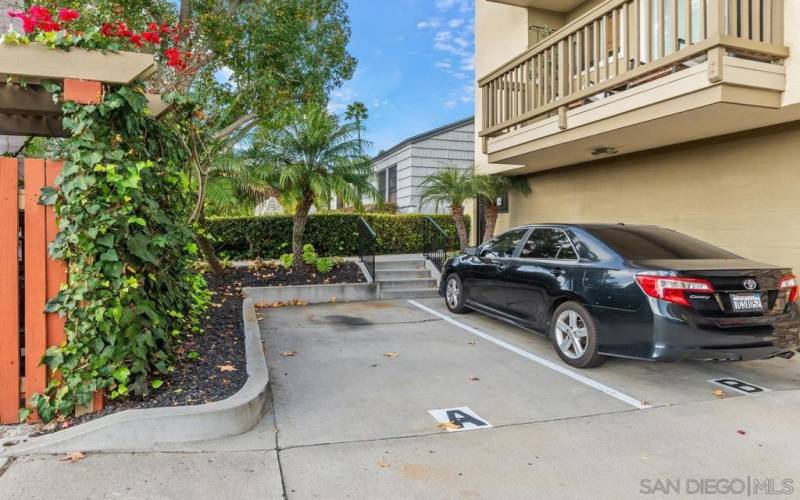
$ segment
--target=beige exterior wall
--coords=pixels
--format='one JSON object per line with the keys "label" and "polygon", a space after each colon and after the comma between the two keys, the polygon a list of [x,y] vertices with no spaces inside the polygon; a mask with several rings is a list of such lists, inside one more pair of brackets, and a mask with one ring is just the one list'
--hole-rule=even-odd
{"label": "beige exterior wall", "polygon": [[668,227],[713,243],[748,258],[792,267],[800,273],[800,201],[797,188],[800,184],[800,163],[798,159],[800,140],[800,121],[792,124],[707,141],[547,171],[528,176],[533,192],[527,199],[517,194],[510,197],[510,214],[500,216],[497,231],[520,224],[538,222],[616,222],[652,224]]}

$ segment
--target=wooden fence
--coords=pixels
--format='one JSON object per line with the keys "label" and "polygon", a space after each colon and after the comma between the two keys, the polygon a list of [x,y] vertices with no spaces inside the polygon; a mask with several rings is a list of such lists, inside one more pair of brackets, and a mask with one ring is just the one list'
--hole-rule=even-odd
{"label": "wooden fence", "polygon": [[46,314],[44,310],[46,302],[56,295],[61,285],[66,282],[67,275],[65,263],[48,258],[48,245],[55,238],[57,227],[53,209],[39,204],[38,199],[44,186],[53,186],[63,162],[32,159],[0,158],[0,319],[0,424],[17,423],[19,410],[33,393],[43,393],[50,375],[46,367],[39,363],[48,346],[59,345],[65,340],[64,320],[56,314]]}

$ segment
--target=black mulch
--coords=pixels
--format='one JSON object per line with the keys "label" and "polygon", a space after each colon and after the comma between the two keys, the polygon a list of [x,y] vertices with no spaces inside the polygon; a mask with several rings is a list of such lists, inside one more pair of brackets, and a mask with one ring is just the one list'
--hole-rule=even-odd
{"label": "black mulch", "polygon": [[300,273],[277,266],[264,264],[248,267],[229,268],[222,278],[208,273],[205,278],[213,295],[208,317],[202,323],[203,333],[187,335],[175,349],[177,359],[174,372],[160,377],[164,385],[145,396],[136,396],[115,400],[107,400],[102,411],[64,420],[39,429],[38,434],[48,433],[124,410],[174,406],[197,405],[225,399],[241,389],[247,379],[242,318],[242,288],[258,286],[286,286],[291,285],[364,282],[364,278],[358,265],[352,262],[343,262],[326,274],[317,273],[312,267]]}

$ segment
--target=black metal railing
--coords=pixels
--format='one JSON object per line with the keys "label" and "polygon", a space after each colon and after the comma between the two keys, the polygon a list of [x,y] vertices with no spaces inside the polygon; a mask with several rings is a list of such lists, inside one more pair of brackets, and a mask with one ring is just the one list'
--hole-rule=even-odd
{"label": "black metal railing", "polygon": [[376,234],[365,219],[359,216],[358,229],[358,256],[360,260],[365,266],[374,282],[376,278],[375,261],[375,255],[377,244]]}
{"label": "black metal railing", "polygon": [[425,258],[431,261],[438,270],[441,271],[446,260],[450,242],[448,234],[430,217],[426,217],[423,224],[423,253]]}

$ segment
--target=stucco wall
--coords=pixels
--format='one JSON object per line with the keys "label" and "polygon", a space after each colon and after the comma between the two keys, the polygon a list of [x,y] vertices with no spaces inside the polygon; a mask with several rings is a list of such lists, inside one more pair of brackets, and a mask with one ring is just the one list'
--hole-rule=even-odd
{"label": "stucco wall", "polygon": [[535,222],[615,222],[651,224],[669,227],[716,244],[748,258],[791,267],[800,272],[800,199],[797,188],[800,183],[800,122],[676,147],[543,172],[528,177],[533,193],[527,198],[512,194],[509,214],[500,215],[497,231],[519,224]]}

